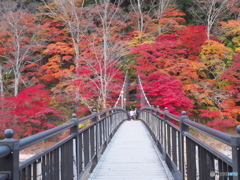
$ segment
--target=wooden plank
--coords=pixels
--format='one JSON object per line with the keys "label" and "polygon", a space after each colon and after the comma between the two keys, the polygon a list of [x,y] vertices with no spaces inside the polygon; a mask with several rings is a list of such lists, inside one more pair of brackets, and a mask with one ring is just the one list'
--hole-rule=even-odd
{"label": "wooden plank", "polygon": [[113,180],[119,179],[140,180],[142,179],[155,180],[173,179],[170,173],[165,171],[166,167],[161,160],[157,152],[154,144],[148,132],[144,125],[141,121],[125,121],[121,126],[112,139],[106,150],[102,156],[98,164],[91,175],[90,174],[89,180]]}

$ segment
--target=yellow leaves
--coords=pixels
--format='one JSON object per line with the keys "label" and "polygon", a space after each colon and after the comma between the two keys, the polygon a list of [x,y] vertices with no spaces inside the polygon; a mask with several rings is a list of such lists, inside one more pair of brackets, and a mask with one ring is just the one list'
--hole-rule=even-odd
{"label": "yellow leaves", "polygon": [[222,39],[232,48],[235,49],[235,53],[236,52],[240,51],[240,18],[236,20],[230,20],[227,22],[221,22],[221,28],[223,31],[223,35]]}
{"label": "yellow leaves", "polygon": [[240,51],[240,35],[238,36],[233,38],[232,41],[235,45],[235,52],[236,52]]}
{"label": "yellow leaves", "polygon": [[239,36],[240,34],[240,18],[236,20],[230,20],[227,22],[221,22],[222,29],[224,30],[224,34],[228,36]]}
{"label": "yellow leaves", "polygon": [[146,33],[142,32],[136,30],[136,31],[131,32],[129,36],[131,40],[127,43],[128,48],[129,47],[132,47],[143,44],[148,44],[153,43],[155,39],[152,39],[148,37]]}
{"label": "yellow leaves", "polygon": [[234,50],[237,52],[239,52],[240,51],[240,47],[239,47]]}
{"label": "yellow leaves", "polygon": [[225,68],[227,64],[231,62],[232,58],[233,52],[230,48],[227,47],[223,44],[219,42],[211,40],[207,40],[205,45],[203,45],[200,54],[201,62],[205,64],[210,73],[216,77],[218,75],[222,73],[222,72]]}
{"label": "yellow leaves", "polygon": [[57,55],[53,56],[53,57],[48,59],[50,63],[51,62],[57,62],[55,63],[59,62],[60,64],[61,60],[61,56],[60,55]]}
{"label": "yellow leaves", "polygon": [[233,54],[232,50],[224,45],[224,44],[218,42],[213,40],[207,40],[205,45],[202,46],[202,49],[200,53],[200,57],[203,59],[216,59],[214,58],[221,59],[226,59],[224,58],[230,59]]}
{"label": "yellow leaves", "polygon": [[202,103],[204,103],[208,105],[214,105],[213,101],[207,98],[203,98],[201,99]]}

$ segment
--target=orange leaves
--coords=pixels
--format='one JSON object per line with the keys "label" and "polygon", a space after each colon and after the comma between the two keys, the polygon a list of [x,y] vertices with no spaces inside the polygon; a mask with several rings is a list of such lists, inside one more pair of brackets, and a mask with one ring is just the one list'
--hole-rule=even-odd
{"label": "orange leaves", "polygon": [[225,36],[239,36],[240,34],[240,19],[236,19],[238,20],[230,20],[226,22],[221,22],[220,25],[221,23],[221,27],[224,31]]}
{"label": "orange leaves", "polygon": [[209,73],[215,78],[219,77],[219,74],[221,74],[229,62],[231,62],[232,57],[233,53],[231,49],[227,47],[223,44],[216,41],[211,40],[207,40],[205,45],[203,45],[200,54],[201,61],[205,64]]}
{"label": "orange leaves", "polygon": [[[236,125],[240,124],[237,120],[238,116],[240,113],[240,107],[230,105],[231,103],[230,104],[229,108],[221,109],[213,111],[209,110],[199,110],[203,113],[199,115],[203,117],[213,118],[212,119],[212,120],[207,122],[207,125],[215,129],[221,130],[226,128],[238,126]],[[224,102],[224,104],[228,104],[228,103],[229,102]]]}
{"label": "orange leaves", "polygon": [[63,55],[62,60],[67,61],[73,60],[71,59],[74,57],[67,55],[65,56],[64,57]]}
{"label": "orange leaves", "polygon": [[66,65],[66,62],[71,61],[73,60],[74,54],[74,50],[71,44],[69,43],[61,42],[57,42],[54,44],[49,44],[44,52],[45,55],[52,56],[47,60],[49,61],[40,68],[41,76],[40,78],[43,80],[48,82],[55,81],[61,78],[66,78],[72,74],[74,69],[75,69],[73,65]]}
{"label": "orange leaves", "polygon": [[72,46],[70,44],[61,42],[57,42],[56,44],[50,44],[48,45],[46,51],[45,49],[44,54],[48,55],[57,54],[69,55],[73,55],[74,54],[74,50]]}
{"label": "orange leaves", "polygon": [[240,18],[239,18],[235,20],[230,20],[226,22],[221,22],[221,29],[223,33],[222,37],[221,38],[224,42],[236,52],[240,51]]}
{"label": "orange leaves", "polygon": [[163,13],[161,18],[157,19],[154,19],[152,22],[157,25],[158,29],[160,30],[161,34],[167,34],[172,33],[184,28],[184,26],[180,24],[185,22],[185,19],[183,17],[186,15],[178,9],[172,7],[168,7],[164,13]]}
{"label": "orange leaves", "polygon": [[202,51],[201,49],[200,57],[205,60],[213,59],[214,60],[231,59],[233,53],[231,49],[227,47],[223,44],[213,40],[207,40],[205,45],[202,46]]}
{"label": "orange leaves", "polygon": [[73,72],[75,68],[72,64],[69,68],[62,68],[62,67],[64,64],[62,59],[60,55],[56,55],[49,59],[49,62],[48,62],[40,68],[40,73],[43,75],[40,78],[45,81],[50,82],[50,81],[54,81],[60,78],[65,78],[71,75]]}

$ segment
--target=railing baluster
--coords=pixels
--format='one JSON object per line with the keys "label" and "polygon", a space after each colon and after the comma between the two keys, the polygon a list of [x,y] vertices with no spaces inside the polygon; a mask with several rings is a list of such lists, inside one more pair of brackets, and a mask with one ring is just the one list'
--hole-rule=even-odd
{"label": "railing baluster", "polygon": [[32,170],[33,174],[32,172],[32,178],[33,180],[37,179],[37,165],[36,160],[35,162],[33,162],[32,166]]}
{"label": "railing baluster", "polygon": [[73,156],[74,162],[73,161],[74,165],[74,168],[76,172],[76,176],[77,176],[76,178],[78,178],[79,173],[81,172],[77,171],[80,169],[78,168],[80,165],[78,154],[80,153],[78,153],[79,151],[79,138],[78,133],[79,129],[78,124],[77,120],[78,121],[76,117],[77,117],[75,113],[73,115],[72,113],[72,117],[71,121],[75,122],[75,126],[74,126],[70,129],[70,133],[75,135],[75,141],[73,141],[74,145],[74,148],[76,149],[73,149],[74,153],[73,151],[74,158]]}
{"label": "railing baluster", "polygon": [[95,145],[95,141],[94,137],[95,131],[94,133],[95,127],[96,126],[92,126],[90,129],[90,148],[91,154],[90,152],[91,156],[90,154],[91,160],[92,160],[95,155],[95,148],[96,150]]}
{"label": "railing baluster", "polygon": [[27,167],[27,179],[30,180],[31,180],[31,177],[32,165],[31,165]]}
{"label": "railing baluster", "polygon": [[79,146],[79,149],[77,154],[78,154],[77,158],[78,156],[78,163],[79,161],[78,168],[78,175],[83,173],[83,162],[84,164],[83,159],[83,133],[81,133],[77,136],[79,137],[78,140],[79,144],[78,142]]}
{"label": "railing baluster", "polygon": [[45,154],[42,158],[42,179],[44,180],[48,179],[46,177],[46,171],[45,173],[46,169],[45,160],[46,155]]}
{"label": "railing baluster", "polygon": [[83,137],[84,147],[83,145],[84,149],[84,167],[85,169],[89,162],[89,130],[88,129],[83,132]]}
{"label": "railing baluster", "polygon": [[177,166],[177,148],[178,150],[177,145],[177,136],[176,129],[172,128],[172,159],[176,166]]}
{"label": "railing baluster", "polygon": [[187,160],[187,175],[188,179],[196,179],[196,151],[195,144],[192,140],[187,137],[186,138],[186,147],[187,147],[186,151],[187,157],[186,156]]}
{"label": "railing baluster", "polygon": [[59,176],[59,170],[60,172],[59,167],[59,149],[57,149],[59,148],[55,149],[53,154],[54,158],[54,164],[53,168],[54,166],[53,180],[59,180],[60,179]]}

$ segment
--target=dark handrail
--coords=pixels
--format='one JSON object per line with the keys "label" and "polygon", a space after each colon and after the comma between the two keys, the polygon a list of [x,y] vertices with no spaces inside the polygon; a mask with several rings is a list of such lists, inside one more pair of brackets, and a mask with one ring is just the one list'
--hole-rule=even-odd
{"label": "dark handrail", "polygon": [[[52,129],[47,130],[43,132],[30,136],[20,140],[19,143],[20,147],[20,151],[21,150],[39,142],[55,135],[76,125],[76,123],[72,121],[72,122],[67,123],[60,126],[58,126]],[[111,110],[104,110],[104,111],[94,114],[78,119],[77,120],[77,124],[82,123],[93,118],[97,115],[98,116],[110,111]]]}
{"label": "dark handrail", "polygon": [[47,130],[43,132],[30,136],[20,140],[19,142],[20,144],[20,150],[21,150],[34,144],[36,144],[36,143],[46,139],[61,132],[70,128],[74,126],[75,124],[75,122],[69,122],[69,123],[56,127],[52,129]]}
{"label": "dark handrail", "polygon": [[61,145],[65,142],[74,137],[72,136],[70,136],[65,139],[60,141],[54,145],[33,156],[21,163],[20,162],[19,169],[20,170],[21,170],[25,167],[29,165],[35,161],[37,159],[45,154],[49,153],[50,152],[57,147]]}
{"label": "dark handrail", "polygon": [[183,122],[188,125],[206,134],[210,135],[210,136],[215,138],[220,141],[228,145],[231,145],[231,135],[227,134],[217,130],[211,128],[195,122],[187,119],[184,119]]}
{"label": "dark handrail", "polygon": [[183,119],[183,121],[184,124],[191,126],[191,127],[200,131],[206,134],[211,136],[211,137],[215,138],[220,141],[227,144],[227,145],[231,145],[231,135],[227,134],[217,130],[213,129],[201,124],[195,122],[188,119],[185,119],[181,116],[179,116],[172,114],[171,113],[158,110],[153,109],[155,108],[148,107],[146,107],[141,110],[149,110],[153,111],[153,110],[160,114],[165,115],[170,118],[175,120],[179,122],[182,120]]}
{"label": "dark handrail", "polygon": [[11,152],[11,150],[9,146],[5,145],[4,146],[0,146],[0,158],[4,157],[10,154]]}
{"label": "dark handrail", "polygon": [[218,157],[219,158],[220,158],[229,164],[233,165],[232,164],[232,159],[224,155],[217,150],[210,146],[204,142],[198,139],[189,133],[185,132],[185,134],[184,135],[192,139],[203,147],[207,149],[211,152],[215,154],[214,155]]}
{"label": "dark handrail", "polygon": [[8,179],[9,175],[7,174],[0,174],[0,180],[4,180]]}
{"label": "dark handrail", "polygon": [[[181,121],[181,117],[170,113],[169,112],[165,112],[166,117],[167,116],[170,118],[175,120],[179,122]],[[164,115],[164,112],[160,111],[163,113]]]}

